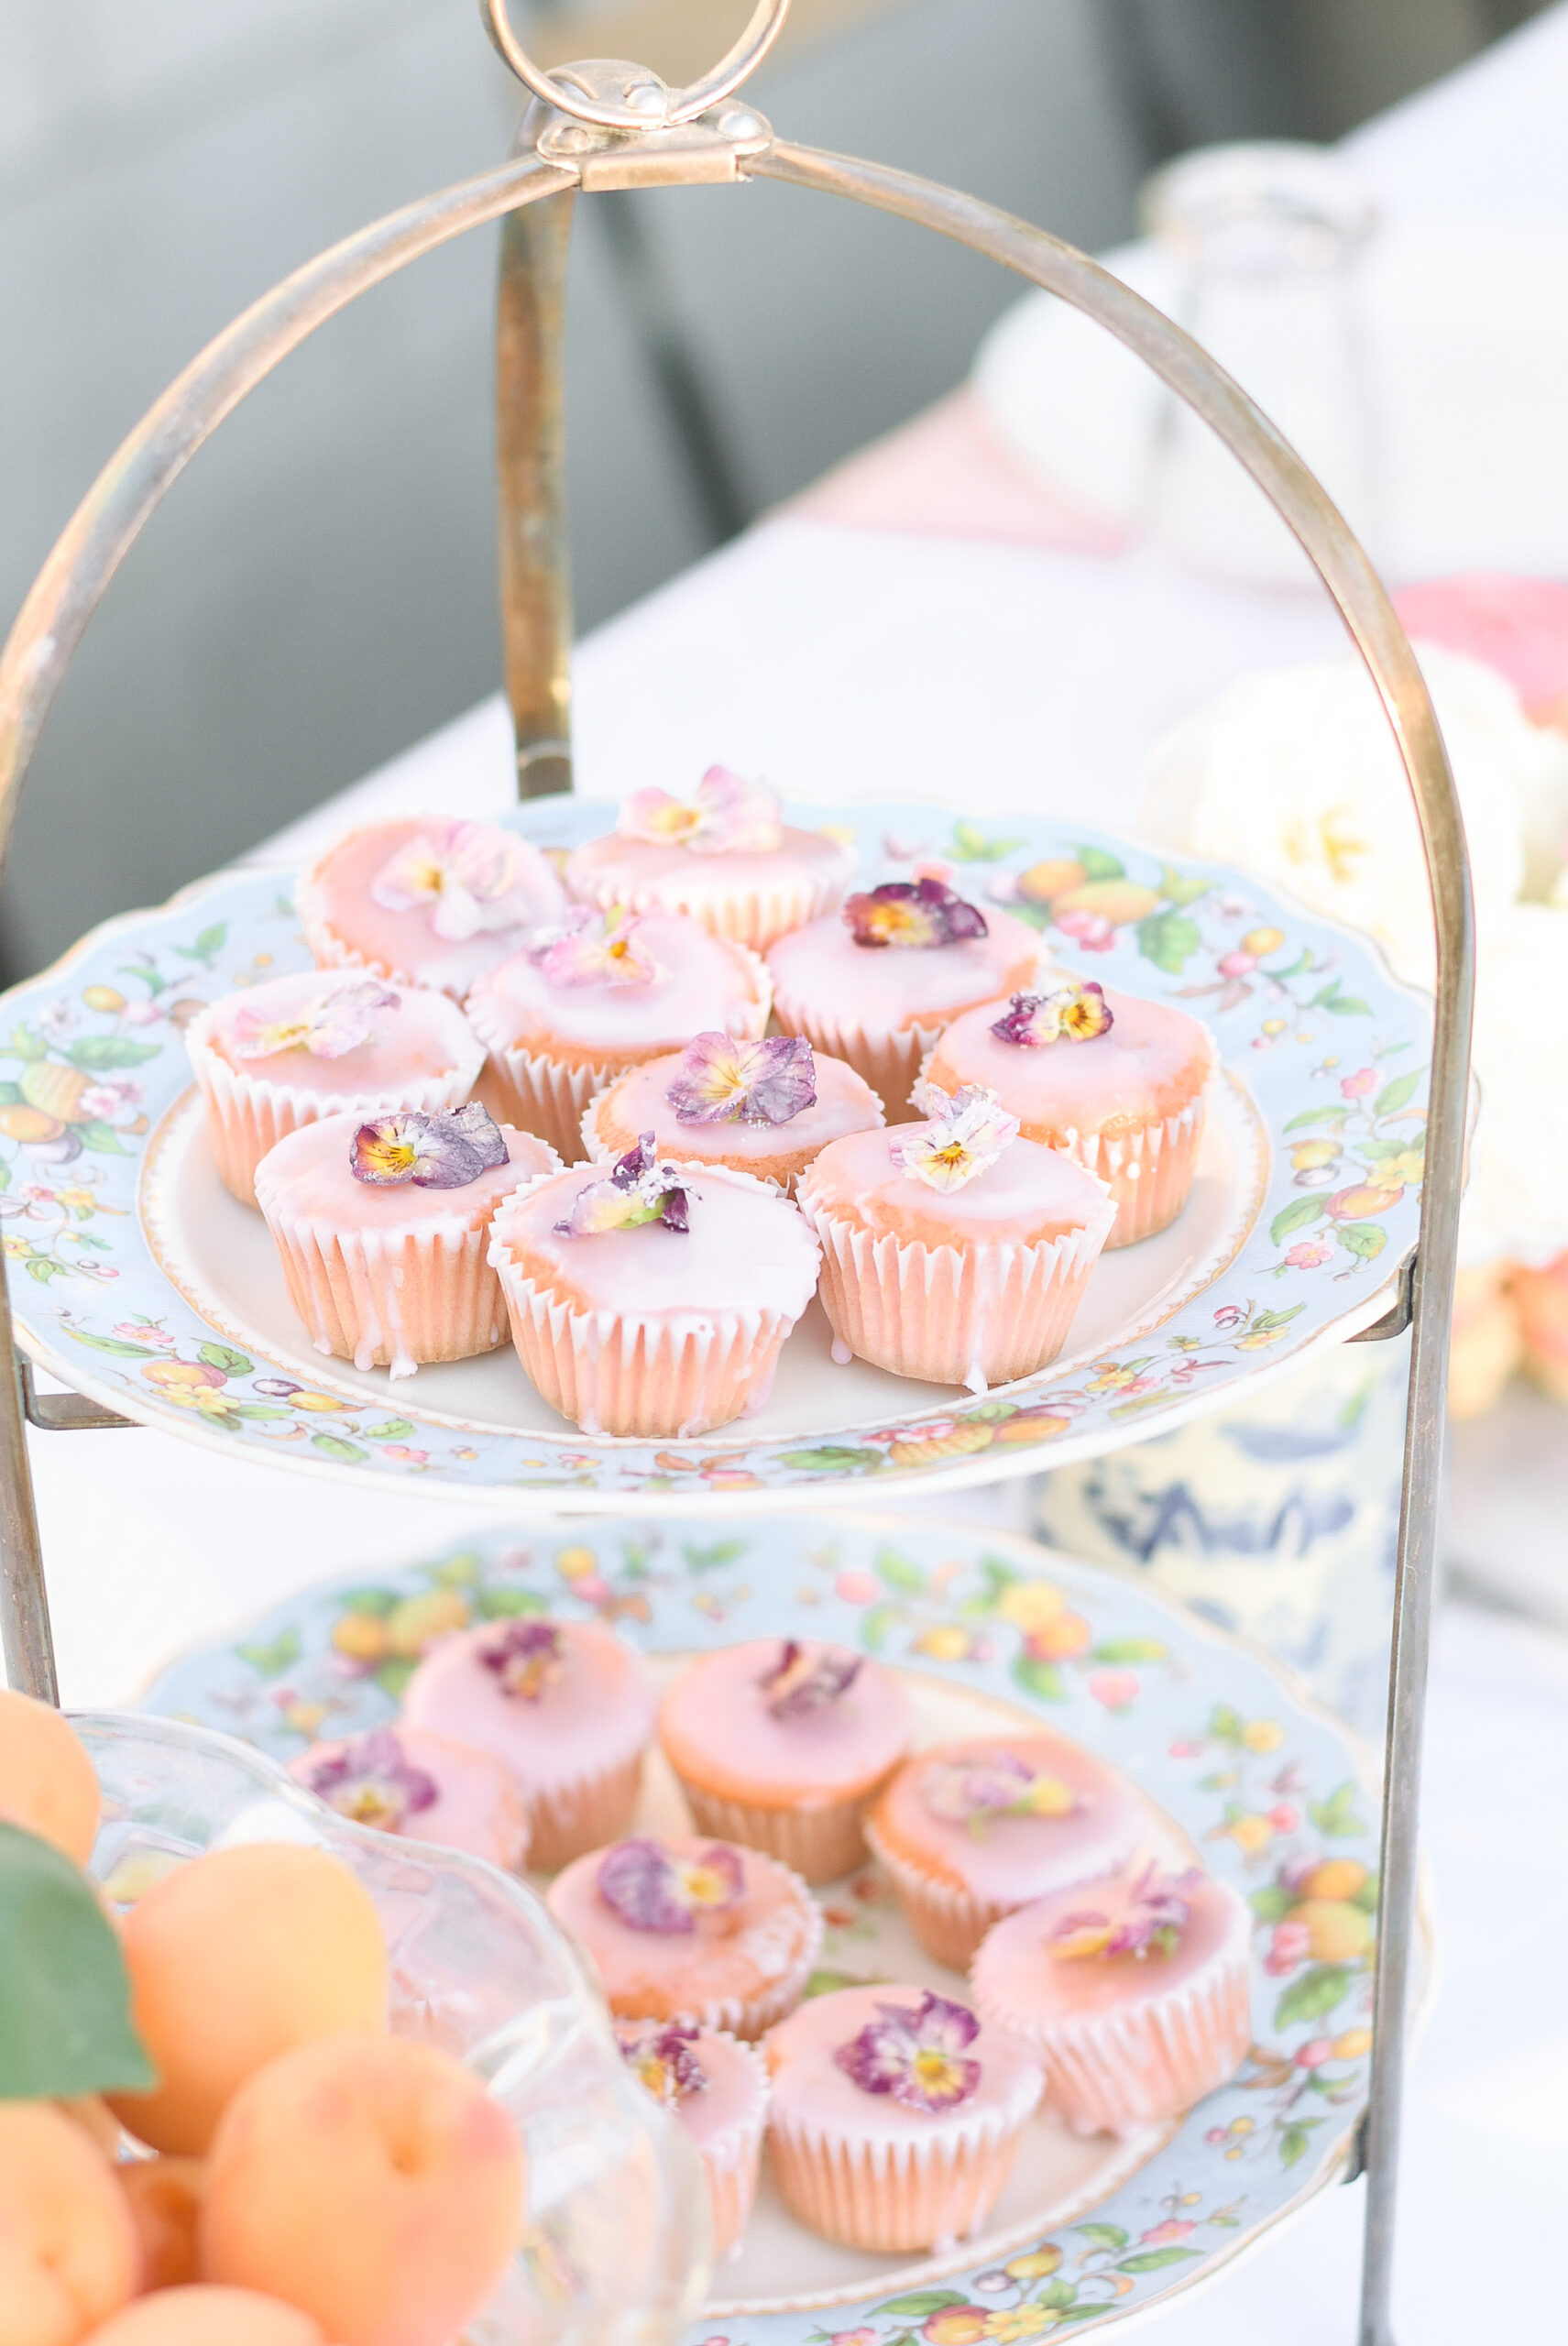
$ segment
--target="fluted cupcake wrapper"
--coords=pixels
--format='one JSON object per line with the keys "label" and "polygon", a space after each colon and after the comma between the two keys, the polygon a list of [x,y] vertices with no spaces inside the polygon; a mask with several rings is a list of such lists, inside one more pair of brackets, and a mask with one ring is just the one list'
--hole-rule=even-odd
{"label": "fluted cupcake wrapper", "polygon": [[839,1018],[818,1008],[806,1011],[775,989],[773,1011],[783,1032],[806,1036],[815,1051],[843,1059],[856,1070],[882,1100],[889,1124],[918,1120],[922,1112],[910,1103],[910,1095],[927,1059],[951,1019],[970,1005],[960,1004],[934,1023],[918,1025],[891,1032],[869,1033],[859,1022]]}
{"label": "fluted cupcake wrapper", "polygon": [[811,2230],[850,2246],[878,2253],[947,2248],[977,2231],[988,2217],[1010,2177],[1027,2110],[993,2110],[976,2117],[951,2111],[931,2121],[931,2132],[918,2138],[852,2141],[779,2113],[775,2106],[769,2125],[769,2151],[774,2178],[787,2205]]}
{"label": "fluted cupcake wrapper", "polygon": [[959,1972],[967,1969],[988,1931],[1025,1902],[989,1900],[929,1873],[890,1850],[872,1825],[867,1824],[864,1838],[878,1862],[890,1876],[905,1918],[923,1949],[936,1961]]}
{"label": "fluted cupcake wrapper", "polygon": [[538,1871],[555,1872],[582,1855],[622,1838],[631,1828],[641,1780],[641,1752],[640,1749],[628,1757],[614,1759],[576,1778],[544,1786],[521,1783],[530,1820],[529,1866]]}
{"label": "fluted cupcake wrapper", "polygon": [[726,2033],[751,2045],[795,2011],[801,2001],[820,1953],[824,1929],[823,1917],[803,1881],[791,1876],[806,1924],[803,1945],[788,1968],[748,1996],[727,1996],[687,2007],[674,2013],[648,2012],[636,1998],[625,1999],[611,1993],[608,2001],[618,2017],[631,2019],[669,2017],[699,2028]]}
{"label": "fluted cupcake wrapper", "polygon": [[1036,2054],[1047,2071],[1046,2104],[1080,2133],[1123,2133],[1185,2111],[1234,2077],[1251,2044],[1250,1984],[1251,1917],[1239,1897],[1223,1943],[1200,1968],[1168,1990],[1158,1988],[1157,1956],[1139,1967],[1143,1995],[1108,2011],[1039,2016],[1014,2011],[994,1989],[982,1947],[972,1965],[971,1984],[976,2007],[984,2022],[1003,2029]]}
{"label": "fluted cupcake wrapper", "polygon": [[764,2060],[751,2045],[733,2036],[729,2039],[743,2055],[753,2088],[750,2102],[730,2124],[701,2143],[699,2149],[709,2195],[715,2259],[722,2259],[739,2246],[754,2200],[769,2100],[769,2080]]}
{"label": "fluted cupcake wrapper", "polygon": [[790,882],[781,878],[767,887],[731,888],[717,902],[699,888],[685,890],[675,874],[653,882],[629,885],[622,880],[584,883],[580,876],[574,881],[576,892],[603,913],[622,906],[639,915],[660,911],[684,914],[701,924],[710,934],[761,954],[784,934],[835,911],[849,890],[845,878],[812,880],[804,874]]}
{"label": "fluted cupcake wrapper", "polygon": [[1113,1219],[1109,1199],[1092,1222],[1058,1240],[1024,1244],[929,1246],[888,1233],[877,1236],[817,1203],[806,1180],[798,1202],[823,1245],[820,1297],[835,1333],[852,1354],[896,1374],[978,1391],[1033,1374],[1059,1354]]}
{"label": "fluted cupcake wrapper", "polygon": [[863,1825],[864,1814],[880,1783],[864,1792],[817,1807],[777,1807],[718,1797],[684,1777],[680,1779],[697,1830],[714,1837],[762,1851],[790,1868],[813,1885],[838,1880],[863,1862],[868,1850]]}
{"label": "fluted cupcake wrapper", "polygon": [[244,1204],[255,1205],[255,1174],[261,1158],[291,1131],[329,1115],[352,1113],[366,1118],[393,1110],[433,1113],[466,1103],[486,1060],[477,1037],[450,1070],[441,1075],[414,1078],[374,1093],[336,1095],[301,1090],[233,1067],[209,1042],[213,1014],[209,1008],[193,1020],[183,1036],[196,1082],[203,1095],[214,1159],[225,1186]]}
{"label": "fluted cupcake wrapper", "polygon": [[[589,1162],[610,1164],[636,1145],[640,1135],[616,1120],[616,1113],[607,1095],[617,1079],[613,1079],[592,1098],[580,1121],[581,1151]],[[693,1158],[693,1162],[745,1174],[785,1196],[794,1196],[798,1180],[820,1151],[820,1147],[792,1151],[782,1146],[776,1158],[765,1159],[751,1157]]]}
{"label": "fluted cupcake wrapper", "polygon": [[313,872],[304,874],[295,888],[295,910],[306,945],[317,965],[324,969],[361,970],[392,983],[413,987],[418,982],[410,972],[361,951],[347,942],[332,925],[320,897]]}

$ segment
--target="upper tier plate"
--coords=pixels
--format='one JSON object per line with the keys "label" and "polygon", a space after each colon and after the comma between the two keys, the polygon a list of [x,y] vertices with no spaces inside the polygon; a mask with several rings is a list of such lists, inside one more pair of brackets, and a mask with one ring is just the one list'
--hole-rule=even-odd
{"label": "upper tier plate", "polygon": [[[289,1304],[266,1227],[221,1188],[179,1034],[202,1003],[248,981],[309,965],[288,891],[274,875],[239,871],[196,884],[161,910],[126,915],[94,931],[51,970],[7,993],[0,1080],[0,1206],[19,1342],[38,1365],[116,1409],[200,1441],[323,1472],[424,1478],[507,1505],[535,1490],[555,1509],[690,1506],[694,1496],[806,1505],[845,1481],[966,1483],[1051,1466],[1146,1437],[1223,1403],[1243,1380],[1282,1371],[1378,1319],[1416,1243],[1431,1003],[1393,979],[1366,943],[1220,865],[1165,861],[1123,841],[1025,817],[985,827],[930,806],[885,803],[846,808],[789,806],[788,819],[853,837],[869,882],[933,869],[981,901],[1003,901],[1050,932],[1061,955],[1116,988],[1179,1002],[1214,1028],[1224,1064],[1192,1200],[1171,1231],[1102,1259],[1063,1356],[1044,1372],[981,1397],[830,1362],[828,1326],[815,1302],[788,1343],[773,1397],[760,1414],[712,1435],[668,1445],[582,1435],[539,1400],[510,1348],[395,1382],[317,1354]],[[604,805],[561,797],[521,807],[509,820],[544,848],[568,846],[606,828]]]}

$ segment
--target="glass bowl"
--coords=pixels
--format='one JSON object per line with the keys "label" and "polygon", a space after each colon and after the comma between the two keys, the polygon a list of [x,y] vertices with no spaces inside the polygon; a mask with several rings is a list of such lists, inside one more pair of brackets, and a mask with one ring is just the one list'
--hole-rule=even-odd
{"label": "glass bowl", "polygon": [[392,2032],[443,2046],[485,2079],[516,2121],[529,2154],[528,2209],[520,2252],[490,2303],[464,2333],[467,2346],[664,2346],[696,2316],[707,2289],[710,2259],[707,2197],[698,2159],[684,2132],[625,2068],[601,2001],[544,1905],[526,1886],[474,1858],[358,1826],[339,1816],[258,1752],[208,1729],[140,1716],[72,1713],[71,1723],[93,1761],[104,1797],[103,1823],[90,1869],[111,1898],[127,1902],[170,1868],[211,1848],[257,1841],[291,1841],[327,1848],[353,1869],[376,1901],[390,1951]]}

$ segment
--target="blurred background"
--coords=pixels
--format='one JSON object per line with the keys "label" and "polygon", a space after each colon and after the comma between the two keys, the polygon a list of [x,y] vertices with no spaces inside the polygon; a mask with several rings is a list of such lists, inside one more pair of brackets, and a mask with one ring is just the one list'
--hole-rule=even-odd
{"label": "blurred background", "polygon": [[[494,586],[489,373],[494,236],[479,233],[408,272],[320,334],[229,422],[137,546],[74,666],[37,764],[0,902],[0,978],[27,974],[105,914],[164,897],[494,689],[499,676]],[[294,265],[383,211],[489,165],[508,149],[517,97],[465,0],[143,0],[132,11],[105,0],[0,0],[0,312],[11,319],[0,383],[0,608],[7,624],[54,537],[123,433],[209,335]],[[979,336],[1017,291],[999,270],[869,214],[836,206],[803,238],[791,192],[755,186],[740,203],[704,191],[598,201],[578,213],[569,377],[576,602],[590,628],[964,377]],[[1168,153],[1248,135],[1329,138],[1456,65],[1537,11],[1530,0],[796,0],[790,29],[753,93],[790,135],[951,181],[1094,249],[1127,235],[1139,181]],[[518,28],[546,64],[587,52],[639,57],[679,81],[712,61],[744,19],[750,0],[516,0]]]}

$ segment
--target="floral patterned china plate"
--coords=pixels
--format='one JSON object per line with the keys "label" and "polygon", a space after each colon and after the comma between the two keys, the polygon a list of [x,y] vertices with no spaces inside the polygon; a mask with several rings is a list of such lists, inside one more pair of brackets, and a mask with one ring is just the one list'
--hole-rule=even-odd
{"label": "floral patterned china plate", "polygon": [[[1136,1585],[1014,1537],[854,1514],[596,1522],[544,1535],[505,1533],[405,1568],[311,1589],[281,1604],[233,1641],[192,1652],[158,1678],[145,1706],[236,1735],[286,1761],[312,1741],[390,1721],[411,1668],[434,1639],[475,1621],[535,1612],[611,1622],[667,1675],[690,1653],[759,1636],[831,1638],[873,1654],[905,1677],[922,1738],[1052,1723],[1129,1773],[1152,1805],[1149,1847],[1233,1883],[1254,1909],[1253,2047],[1237,2077],[1183,2118],[1130,2139],[1078,2138],[1047,2118],[1027,2130],[1014,2178],[981,2238],[930,2257],[871,2256],[818,2240],[786,2213],[766,2176],[740,2255],[719,2270],[696,2340],[745,2346],[999,2346],[1126,2317],[1206,2276],[1342,2172],[1366,2098],[1378,1796],[1365,1749],[1273,1664]],[[828,1927],[815,1988],[894,1979],[961,1994],[963,1983],[916,1951],[874,1866],[817,1892]],[[656,1757],[646,1769],[643,1823],[652,1830],[688,1830],[675,1783]]]}
{"label": "floral patterned china plate", "polygon": [[[318,1354],[291,1306],[266,1225],[230,1197],[217,1178],[180,1033],[206,1002],[264,977],[310,966],[286,882],[243,870],[197,884],[161,910],[127,915],[94,931],[49,972],[9,992],[0,1021],[0,1210],[19,1340],[35,1362],[118,1410],[206,1442],[312,1469],[439,1482],[512,1507],[530,1490],[558,1509],[683,1505],[705,1492],[775,1507],[850,1481],[975,1482],[1105,1451],[1222,1404],[1244,1379],[1282,1369],[1379,1318],[1417,1236],[1431,1004],[1390,977],[1371,947],[1233,872],[1024,817],[985,827],[924,806],[785,809],[857,843],[866,882],[932,872],[981,905],[1001,904],[1036,925],[1064,960],[1119,989],[1174,1002],[1212,1026],[1223,1062],[1191,1200],[1168,1231],[1100,1259],[1063,1355],[1046,1371],[981,1396],[831,1361],[829,1328],[815,1301],[786,1344],[773,1396],[758,1415],[705,1437],[666,1444],[583,1435],[539,1399],[511,1348],[395,1380]],[[565,797],[519,808],[510,819],[548,850],[602,831],[604,806]]]}

